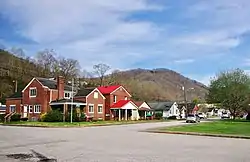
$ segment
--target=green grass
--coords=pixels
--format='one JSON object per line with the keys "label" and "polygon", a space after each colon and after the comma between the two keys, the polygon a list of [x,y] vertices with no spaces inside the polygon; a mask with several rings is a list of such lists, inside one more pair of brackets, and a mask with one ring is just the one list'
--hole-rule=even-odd
{"label": "green grass", "polygon": [[213,122],[201,123],[189,125],[172,127],[162,128],[160,128],[161,131],[165,131],[184,132],[193,132],[211,134],[230,135],[237,135],[246,136],[250,136],[250,122],[234,121],[228,120],[226,121],[217,121]]}
{"label": "green grass", "polygon": [[[11,122],[6,124],[8,125],[12,125],[29,126],[37,126],[54,127],[85,127],[99,125],[115,125],[128,124],[145,123],[159,122],[163,122],[163,120],[142,120],[140,121],[105,121],[87,122],[72,122],[74,123],[66,122],[33,122],[29,121]],[[166,121],[165,119],[164,121]]]}

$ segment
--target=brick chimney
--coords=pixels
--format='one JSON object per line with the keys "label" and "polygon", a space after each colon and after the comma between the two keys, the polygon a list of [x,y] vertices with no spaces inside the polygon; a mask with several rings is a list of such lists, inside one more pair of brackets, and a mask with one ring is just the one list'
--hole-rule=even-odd
{"label": "brick chimney", "polygon": [[58,95],[58,99],[63,99],[64,97],[64,88],[65,84],[64,79],[62,76],[58,76],[57,79],[57,83]]}

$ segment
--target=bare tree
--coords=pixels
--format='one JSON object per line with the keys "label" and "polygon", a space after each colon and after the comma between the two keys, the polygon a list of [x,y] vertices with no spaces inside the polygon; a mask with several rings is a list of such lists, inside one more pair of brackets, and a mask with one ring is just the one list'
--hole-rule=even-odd
{"label": "bare tree", "polygon": [[102,63],[98,64],[93,66],[94,70],[94,72],[100,79],[100,86],[104,85],[103,84],[105,74],[110,70],[110,66]]}
{"label": "bare tree", "polygon": [[70,80],[71,78],[75,78],[79,76],[80,68],[79,62],[77,60],[71,59],[67,59],[63,57],[61,57],[58,62],[59,64],[58,69],[59,67],[60,73],[65,79],[66,80]]}
{"label": "bare tree", "polygon": [[36,60],[38,65],[42,67],[43,68],[42,72],[42,76],[43,76],[47,77],[48,76],[52,73],[54,65],[58,64],[56,59],[54,50],[45,49],[45,50],[38,53],[37,56]]}

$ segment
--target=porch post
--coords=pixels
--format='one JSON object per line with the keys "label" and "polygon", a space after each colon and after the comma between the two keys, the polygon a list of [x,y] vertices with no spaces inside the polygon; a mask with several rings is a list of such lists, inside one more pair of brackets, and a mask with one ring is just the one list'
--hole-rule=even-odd
{"label": "porch post", "polygon": [[66,107],[64,103],[63,106],[63,122],[65,122],[66,114],[65,112],[67,111],[65,111]]}
{"label": "porch post", "polygon": [[125,109],[125,120],[128,120],[127,115],[127,109]]}
{"label": "porch post", "polygon": [[121,109],[119,109],[119,121],[121,121]]}
{"label": "porch post", "polygon": [[145,111],[144,113],[145,117],[144,115],[145,118],[143,119],[146,119],[147,111]]}

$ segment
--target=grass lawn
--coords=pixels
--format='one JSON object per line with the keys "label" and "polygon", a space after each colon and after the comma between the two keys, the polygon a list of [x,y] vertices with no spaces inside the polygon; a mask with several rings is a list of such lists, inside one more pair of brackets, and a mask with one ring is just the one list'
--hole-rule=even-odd
{"label": "grass lawn", "polygon": [[166,120],[142,120],[140,121],[105,121],[87,122],[72,122],[74,123],[66,122],[34,122],[28,121],[12,122],[5,124],[8,125],[13,125],[30,126],[37,126],[54,127],[85,127],[99,125],[114,125],[129,124],[146,123],[159,122],[168,121]]}
{"label": "grass lawn", "polygon": [[250,122],[236,121],[230,121],[226,120],[228,121],[217,121],[213,122],[201,123],[189,125],[188,124],[184,126],[169,127],[165,128],[160,128],[161,131],[165,131],[182,132],[193,132],[211,134],[230,135],[231,135],[250,136]]}

